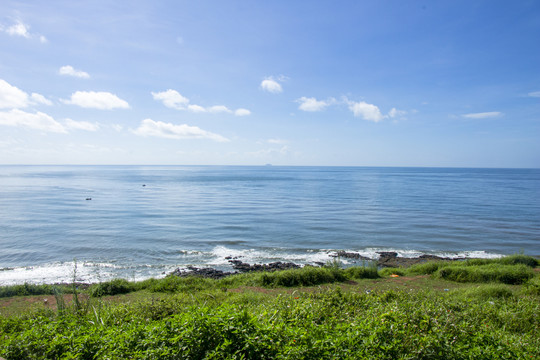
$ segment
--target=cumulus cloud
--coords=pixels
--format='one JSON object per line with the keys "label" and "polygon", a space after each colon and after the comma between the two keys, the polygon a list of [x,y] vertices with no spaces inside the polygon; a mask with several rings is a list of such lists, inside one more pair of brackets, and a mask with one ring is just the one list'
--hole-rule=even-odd
{"label": "cumulus cloud", "polygon": [[191,112],[198,113],[207,112],[207,109],[199,105],[190,104],[189,106],[188,104],[188,110],[193,111]]}
{"label": "cumulus cloud", "polygon": [[260,87],[264,90],[273,93],[280,93],[283,91],[282,87],[277,81],[270,79],[266,79],[261,82]]}
{"label": "cumulus cloud", "polygon": [[29,95],[24,91],[10,84],[4,80],[0,78],[0,108],[24,108],[32,105],[39,104],[50,105],[53,103],[47,99],[42,95],[35,93]]}
{"label": "cumulus cloud", "polygon": [[171,108],[179,110],[184,110],[189,103],[189,99],[183,96],[175,90],[171,89],[161,92],[155,92],[157,93],[152,92],[153,98],[156,100],[162,101],[165,106]]}
{"label": "cumulus cloud", "polygon": [[309,112],[316,112],[324,110],[325,108],[334,102],[333,99],[331,99],[327,101],[321,100],[317,100],[317,99],[313,97],[307,98],[309,97],[302,97],[298,99],[297,98],[296,102],[300,103],[299,108],[301,110]]}
{"label": "cumulus cloud", "polygon": [[540,91],[534,91],[536,92],[532,92],[528,93],[528,96],[533,97],[540,97]]}
{"label": "cumulus cloud", "polygon": [[401,117],[405,116],[407,113],[407,111],[403,110],[399,110],[395,108],[393,108],[389,111],[388,115],[390,118]]}
{"label": "cumulus cloud", "polygon": [[92,108],[104,110],[111,110],[117,108],[122,108],[126,109],[129,108],[129,104],[124,100],[121,99],[116,95],[109,92],[80,91],[77,91],[70,96],[72,97],[68,100],[63,100],[64,103],[69,104],[76,105],[85,108]]}
{"label": "cumulus cloud", "polygon": [[[187,110],[196,113],[203,113],[207,112],[216,114],[217,113],[233,113],[228,107],[223,105],[217,105],[206,107],[194,104],[190,104],[190,100],[182,95],[177,90],[169,89],[162,92],[153,92],[151,93],[154,99],[162,102],[167,107],[179,110]],[[245,116],[251,113],[249,110],[240,108],[235,111],[234,114],[238,116]]]}
{"label": "cumulus cloud", "polygon": [[235,110],[235,115],[238,116],[249,116],[251,113],[251,111],[247,109],[241,108]]}
{"label": "cumulus cloud", "polygon": [[7,33],[12,36],[21,36],[26,38],[30,38],[29,28],[30,27],[19,21],[17,23],[10,26],[6,29],[6,33]]}
{"label": "cumulus cloud", "polygon": [[42,112],[30,113],[17,109],[13,109],[8,112],[0,112],[0,125],[16,127],[22,127],[49,132],[61,133],[65,133],[67,132],[64,126],[55,120],[50,116]]}
{"label": "cumulus cloud", "polygon": [[380,109],[375,105],[367,103],[363,101],[359,102],[348,101],[349,111],[353,112],[354,116],[363,118],[365,120],[377,122],[381,121],[385,117],[381,113]]}
{"label": "cumulus cloud", "polygon": [[71,76],[81,78],[90,78],[89,74],[83,71],[74,69],[72,66],[68,65],[64,66],[63,66],[59,69],[59,73],[60,75],[64,75]]}
{"label": "cumulus cloud", "polygon": [[67,128],[77,130],[81,130],[93,132],[97,131],[100,127],[98,123],[92,123],[84,121],[75,121],[71,119],[65,119],[65,124]]}
{"label": "cumulus cloud", "polygon": [[232,113],[232,111],[225,106],[221,105],[216,105],[208,108],[208,111],[212,113]]}
{"label": "cumulus cloud", "polygon": [[262,90],[267,91],[271,93],[280,93],[283,91],[282,87],[280,83],[285,81],[288,79],[285,75],[281,75],[277,77],[278,78],[271,76],[266,78],[261,82],[260,87]]}
{"label": "cumulus cloud", "polygon": [[497,117],[503,115],[501,112],[493,111],[495,112],[488,112],[476,113],[472,113],[461,115],[466,118],[477,119],[490,118]]}
{"label": "cumulus cloud", "polygon": [[23,37],[28,39],[35,38],[39,39],[40,42],[44,43],[48,42],[45,36],[38,34],[34,34],[29,31],[30,27],[22,22],[18,21],[12,25],[5,28],[0,28],[0,30],[4,30],[8,35],[13,36],[18,36]]}
{"label": "cumulus cloud", "polygon": [[52,105],[52,102],[44,97],[43,95],[36,93],[32,93],[30,97],[30,102],[33,104],[37,104]]}
{"label": "cumulus cloud", "polygon": [[230,140],[220,135],[206,131],[196,126],[190,126],[186,124],[176,125],[171,123],[167,123],[150,119],[146,119],[141,122],[139,127],[133,131],[136,135],[143,136],[149,136],[173,139],[208,139],[220,142],[226,142]]}

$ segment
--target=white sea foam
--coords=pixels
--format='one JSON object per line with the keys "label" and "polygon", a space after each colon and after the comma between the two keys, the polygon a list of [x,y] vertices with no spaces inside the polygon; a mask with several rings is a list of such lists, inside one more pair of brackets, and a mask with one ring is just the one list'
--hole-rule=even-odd
{"label": "white sea foam", "polygon": [[[237,259],[250,264],[261,264],[279,261],[295,263],[301,265],[323,263],[333,260],[337,250],[327,249],[297,249],[293,250],[284,248],[262,249],[236,249],[223,246],[217,246],[209,251],[187,250],[178,251],[182,256],[173,264],[143,264],[100,262],[85,261],[81,262],[61,262],[29,267],[17,267],[0,270],[0,285],[8,285],[28,283],[37,284],[71,283],[75,277],[76,282],[93,283],[110,280],[116,278],[122,278],[134,281],[140,281],[151,277],[160,278],[165,276],[178,268],[185,269],[189,266],[204,267],[210,267],[227,271],[233,270],[229,259]],[[377,260],[380,256],[379,252],[396,252],[398,257],[411,258],[427,254],[450,258],[497,258],[503,256],[483,251],[443,252],[424,252],[412,250],[381,248],[368,248],[364,249],[345,249],[346,252],[356,253],[372,260]],[[346,266],[357,265],[365,260],[342,258],[339,260]]]}

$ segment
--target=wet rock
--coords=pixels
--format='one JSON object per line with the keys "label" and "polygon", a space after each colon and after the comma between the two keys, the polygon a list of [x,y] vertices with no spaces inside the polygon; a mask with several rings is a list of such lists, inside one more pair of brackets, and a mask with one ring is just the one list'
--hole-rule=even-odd
{"label": "wet rock", "polygon": [[330,254],[329,256],[334,257],[346,258],[350,259],[367,260],[371,260],[370,258],[363,256],[358,253],[342,251],[338,251],[334,254]]}
{"label": "wet rock", "polygon": [[430,261],[448,261],[457,260],[459,259],[454,259],[425,254],[418,257],[408,258],[398,257],[396,252],[377,252],[380,256],[376,264],[380,267],[408,267],[416,264],[423,263]]}
{"label": "wet rock", "polygon": [[186,270],[177,269],[172,272],[171,275],[180,276],[178,277],[198,276],[215,279],[218,279],[235,274],[236,273],[226,272],[222,271],[211,268],[197,268],[192,266],[188,266]]}
{"label": "wet rock", "polygon": [[275,271],[291,269],[296,268],[300,268],[300,266],[293,263],[275,262],[267,264],[255,264],[251,265],[247,263],[243,263],[242,261],[238,260],[229,260],[235,270],[239,270],[241,272],[264,271]]}

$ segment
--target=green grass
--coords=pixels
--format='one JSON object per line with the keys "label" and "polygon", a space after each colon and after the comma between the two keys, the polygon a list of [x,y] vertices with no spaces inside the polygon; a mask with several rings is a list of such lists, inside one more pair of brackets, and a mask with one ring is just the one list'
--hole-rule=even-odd
{"label": "green grass", "polygon": [[42,311],[17,317],[0,318],[0,356],[9,359],[67,359],[71,358],[124,359],[357,359],[361,358],[380,359],[466,359],[538,358],[540,354],[540,340],[538,336],[540,310],[538,298],[514,295],[507,285],[487,285],[445,293],[430,291],[409,292],[401,291],[384,291],[371,293],[344,291],[337,287],[307,292],[296,290],[289,294],[270,295],[258,292],[229,293],[218,290],[151,297],[134,303],[95,306],[87,313]]}
{"label": "green grass", "polygon": [[517,265],[504,265],[491,263],[491,264],[478,266],[454,265],[443,267],[438,270],[433,274],[436,276],[448,280],[459,282],[478,283],[497,282],[507,284],[522,284],[526,282],[534,276],[534,272],[530,267],[521,264]]}
{"label": "green grass", "polygon": [[[426,263],[407,268],[377,270],[374,265],[341,269],[338,261],[321,268],[308,267],[283,271],[241,274],[217,280],[194,277],[170,277],[134,282],[118,279],[93,285],[84,294],[72,286],[63,290],[73,292],[71,303],[57,293],[57,308],[43,306],[17,307],[18,311],[11,313],[0,308],[0,356],[9,359],[353,359],[489,359],[540,358],[540,274],[531,269],[537,265],[521,254],[512,257],[492,260]],[[1,300],[6,303],[30,301],[33,295],[45,295],[56,287],[20,285],[0,288],[0,294],[14,297]],[[400,278],[385,278],[392,274],[400,274]]]}
{"label": "green grass", "polygon": [[24,283],[26,284],[18,285],[0,286],[0,298],[19,296],[42,295],[53,295],[56,291],[60,291],[66,293],[72,293],[72,286],[70,285],[39,285]]}

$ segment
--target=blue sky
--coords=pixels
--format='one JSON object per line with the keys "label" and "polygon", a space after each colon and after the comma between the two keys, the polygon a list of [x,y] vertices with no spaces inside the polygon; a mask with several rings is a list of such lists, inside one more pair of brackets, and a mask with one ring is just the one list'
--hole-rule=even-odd
{"label": "blue sky", "polygon": [[540,1],[507,1],[203,1],[1,1],[0,6],[0,164],[186,164],[261,165],[428,166],[477,167],[540,167]]}

